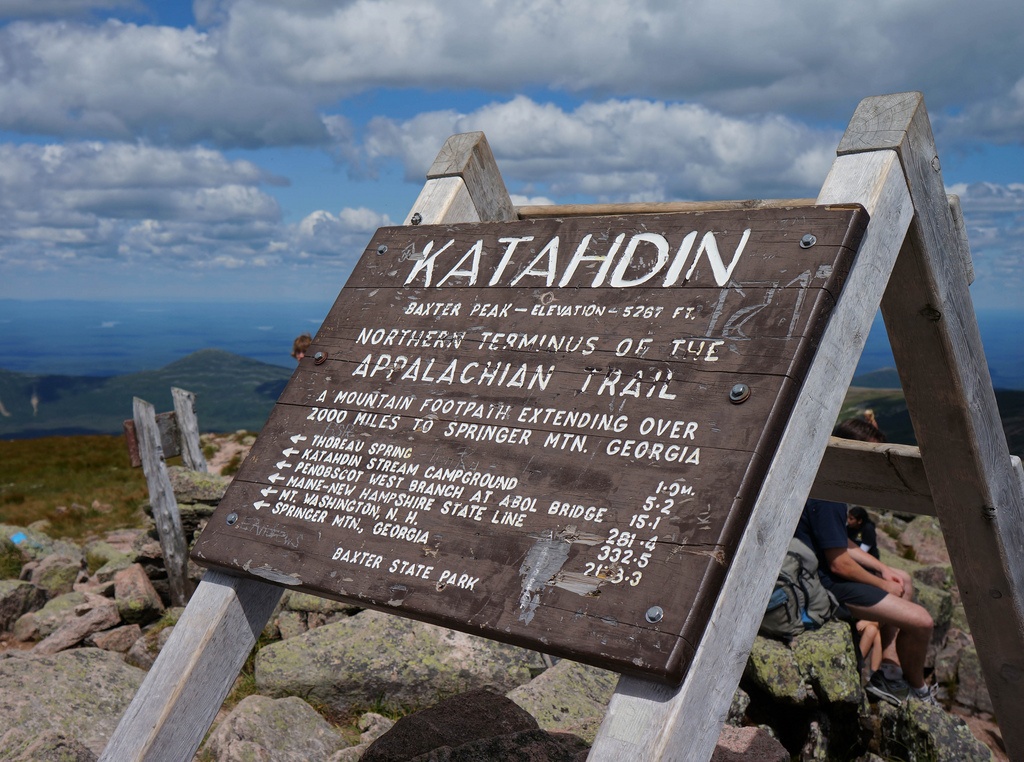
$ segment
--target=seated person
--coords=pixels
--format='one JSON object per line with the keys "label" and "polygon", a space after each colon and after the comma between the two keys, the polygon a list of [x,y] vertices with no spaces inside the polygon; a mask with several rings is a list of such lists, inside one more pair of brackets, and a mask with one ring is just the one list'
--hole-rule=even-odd
{"label": "seated person", "polygon": [[[882,660],[880,667],[871,675],[866,690],[872,695],[897,705],[911,698],[935,704],[933,691],[924,681],[924,667],[927,648],[932,635],[933,621],[927,610],[912,601],[913,588],[908,574],[887,566],[852,543],[846,534],[847,508],[846,504],[812,499],[805,504],[795,535],[814,550],[819,560],[819,575],[824,586],[858,619],[878,623],[880,631]],[[872,442],[884,442],[884,435],[874,426],[860,418],[842,422],[836,429],[835,436]]]}
{"label": "seated person", "polygon": [[862,550],[877,558],[880,558],[877,542],[876,528],[865,509],[859,506],[852,506],[848,509],[847,520],[847,534],[850,540]]}

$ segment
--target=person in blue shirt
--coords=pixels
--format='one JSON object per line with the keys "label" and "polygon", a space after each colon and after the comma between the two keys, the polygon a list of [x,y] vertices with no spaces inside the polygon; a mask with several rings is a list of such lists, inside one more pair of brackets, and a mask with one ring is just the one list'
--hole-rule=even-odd
{"label": "person in blue shirt", "polygon": [[[881,631],[882,664],[870,677],[866,689],[870,694],[897,705],[911,698],[935,704],[933,689],[924,682],[925,659],[934,624],[928,611],[913,601],[912,578],[905,572],[889,567],[853,543],[847,535],[847,504],[811,499],[805,504],[795,535],[814,550],[819,560],[819,575],[823,585],[858,619],[877,622]],[[836,427],[835,436],[880,444],[886,440],[877,427],[862,419],[848,419]]]}

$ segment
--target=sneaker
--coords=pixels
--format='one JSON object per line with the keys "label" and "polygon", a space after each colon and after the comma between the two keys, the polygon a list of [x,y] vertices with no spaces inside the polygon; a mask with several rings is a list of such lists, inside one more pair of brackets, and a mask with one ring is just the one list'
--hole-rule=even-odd
{"label": "sneaker", "polygon": [[921,694],[915,689],[910,689],[909,696],[908,697],[925,704],[937,706],[938,702],[936,698],[936,692],[937,686],[925,684]]}
{"label": "sneaker", "polygon": [[904,679],[900,678],[893,680],[887,679],[881,670],[877,670],[871,676],[865,688],[869,694],[896,706],[901,706],[912,692],[910,686]]}

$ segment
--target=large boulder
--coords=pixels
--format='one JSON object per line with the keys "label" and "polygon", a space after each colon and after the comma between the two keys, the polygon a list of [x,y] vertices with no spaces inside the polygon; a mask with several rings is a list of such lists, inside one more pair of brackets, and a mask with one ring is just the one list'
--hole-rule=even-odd
{"label": "large boulder", "polygon": [[710,762],[789,762],[791,756],[784,746],[764,729],[755,727],[735,727],[725,724]]}
{"label": "large boulder", "polygon": [[46,600],[46,595],[44,591],[26,581],[12,580],[0,580],[0,632],[9,631],[18,619],[25,614],[37,610],[43,606]]}
{"label": "large boulder", "polygon": [[106,650],[124,654],[142,637],[142,631],[139,625],[131,624],[95,633],[85,639],[86,644]]}
{"label": "large boulder", "polygon": [[162,615],[164,607],[160,597],[140,564],[136,563],[118,572],[114,578],[116,607],[124,623],[145,624],[154,621]]}
{"label": "large boulder", "polygon": [[86,594],[79,592],[70,592],[51,599],[38,611],[26,613],[18,619],[13,628],[13,633],[16,640],[24,642],[41,640],[54,632],[67,621],[78,616],[75,612],[76,607],[87,602]]}
{"label": "large boulder", "polygon": [[584,759],[589,745],[576,737],[566,734],[550,734],[539,729],[535,719],[509,699],[483,689],[451,697],[429,708],[401,718],[392,729],[371,744],[362,757],[362,762],[393,762],[397,760],[445,760],[449,762],[491,759],[532,759],[576,761]]}
{"label": "large boulder", "polygon": [[527,684],[517,687],[507,694],[509,698],[533,716],[542,729],[572,733],[592,743],[605,714],[606,708],[614,692],[618,677],[616,673],[563,659]]}
{"label": "large boulder", "polygon": [[925,584],[915,584],[915,600],[930,613],[935,624],[936,634],[944,633],[950,624],[953,610],[953,602],[951,593]]}
{"label": "large boulder", "polygon": [[285,639],[298,636],[311,629],[341,620],[360,611],[360,607],[297,591],[286,591],[272,619],[273,624],[281,638]]}
{"label": "large boulder", "polygon": [[965,647],[961,653],[957,668],[955,700],[957,704],[969,709],[990,714],[994,714],[994,708],[983,675],[976,647],[973,644]]}
{"label": "large boulder", "polygon": [[899,544],[913,554],[914,559],[923,565],[940,564],[948,564],[950,559],[939,523],[937,518],[930,516],[919,516],[910,522],[899,538]]}
{"label": "large boulder", "polygon": [[32,570],[30,581],[45,591],[50,598],[73,591],[74,585],[83,569],[83,559],[62,554],[52,554],[42,559]]}
{"label": "large boulder", "polygon": [[71,558],[82,558],[82,551],[78,546],[68,541],[52,539],[38,528],[9,525],[0,523],[0,537],[11,539],[28,561],[37,561],[54,554],[61,555]]}
{"label": "large boulder", "polygon": [[813,692],[801,673],[792,650],[788,645],[776,640],[757,636],[754,642],[744,672],[744,678],[773,702],[791,706],[802,706],[814,700]]}
{"label": "large boulder", "polygon": [[328,762],[359,762],[368,747],[375,741],[394,726],[395,721],[374,712],[367,712],[360,716],[357,722],[357,726],[361,732],[358,744],[341,750],[331,756]]}
{"label": "large boulder", "polygon": [[[40,734],[28,734],[19,728],[15,728],[0,737],[0,753],[3,759],[9,762],[96,762],[98,755],[75,739],[57,731],[45,731]],[[14,754],[13,749],[24,749],[20,753]]]}
{"label": "large boulder", "polygon": [[957,677],[957,672],[963,650],[973,645],[973,639],[968,633],[952,626],[947,631],[935,653],[934,662],[934,676],[936,684],[945,685],[955,684]]}
{"label": "large boulder", "polygon": [[255,680],[260,693],[273,696],[296,695],[321,701],[335,711],[344,712],[354,707],[367,707],[381,701],[393,707],[413,708],[431,705],[437,698],[485,687],[503,694],[531,679],[531,669],[544,667],[536,653],[446,629],[368,610],[333,624],[320,627],[293,638],[268,645],[258,652],[255,665]]}
{"label": "large boulder", "polygon": [[792,648],[798,669],[811,684],[819,702],[830,705],[845,704],[855,708],[860,705],[864,695],[862,689],[856,654],[848,624],[833,620],[817,631],[806,632],[793,639]]}
{"label": "large boulder", "polygon": [[117,564],[122,563],[126,560],[131,561],[134,555],[129,548],[118,547],[105,540],[94,540],[84,545],[87,572],[93,576],[98,570],[109,564]]}
{"label": "large boulder", "polygon": [[0,535],[0,579],[20,579],[21,571],[26,559],[17,544],[5,536]]}
{"label": "large boulder", "polygon": [[4,753],[16,758],[41,734],[50,731],[58,732],[81,743],[97,755],[101,753],[113,731],[145,676],[145,672],[126,665],[118,654],[96,649],[84,648],[61,652],[53,656],[7,658],[0,661],[0,728],[18,728],[25,732],[27,741],[21,749],[16,746],[2,749]]}
{"label": "large boulder", "polygon": [[178,504],[196,504],[200,503],[215,506],[219,503],[231,481],[231,477],[213,473],[196,471],[179,466],[168,467],[168,475]]}
{"label": "large boulder", "polygon": [[925,760],[932,762],[990,762],[993,758],[991,750],[974,737],[966,723],[960,718],[946,712],[941,707],[912,700],[898,708],[882,703],[878,704],[881,728],[878,736],[883,756],[896,759]]}
{"label": "large boulder", "polygon": [[509,699],[482,689],[450,697],[431,707],[403,717],[391,729],[372,744],[363,756],[363,762],[386,762],[390,760],[412,758],[442,747],[455,747],[480,739],[537,729],[537,722],[529,713]]}
{"label": "large boulder", "polygon": [[795,637],[790,645],[760,637],[756,638],[744,674],[744,684],[749,690],[751,700],[748,714],[772,728],[790,751],[807,760],[828,759],[840,749],[844,753],[858,743],[861,734],[860,713],[864,700],[857,660],[849,627],[845,622],[833,621],[816,631],[805,632]]}
{"label": "large boulder", "polygon": [[219,762],[248,762],[255,759],[264,762],[303,762],[326,759],[335,752],[347,746],[342,736],[304,701],[296,697],[276,699],[258,695],[251,695],[242,700],[216,728],[202,748],[202,752]]}
{"label": "large boulder", "polygon": [[76,616],[68,619],[55,631],[35,645],[31,652],[42,655],[51,655],[72,647],[94,633],[109,629],[119,624],[120,620],[116,604],[109,599],[94,595],[87,594],[87,601],[74,608]]}

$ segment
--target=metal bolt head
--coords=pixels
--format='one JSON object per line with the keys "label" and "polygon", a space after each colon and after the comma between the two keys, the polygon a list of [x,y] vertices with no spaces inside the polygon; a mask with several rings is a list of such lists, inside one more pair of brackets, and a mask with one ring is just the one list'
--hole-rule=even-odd
{"label": "metal bolt head", "polygon": [[729,400],[734,404],[739,404],[745,402],[750,396],[751,392],[750,388],[746,384],[738,383],[729,391]]}
{"label": "metal bolt head", "polygon": [[422,221],[422,215],[416,211],[411,217],[410,221],[412,225],[419,225]]}
{"label": "metal bolt head", "polygon": [[388,249],[387,245],[383,244],[382,244],[378,246],[376,251],[378,255],[382,255],[387,253]]}
{"label": "metal bolt head", "polygon": [[816,244],[816,237],[812,234],[807,233],[803,235],[799,243],[800,247],[806,249],[811,247]]}
{"label": "metal bolt head", "polygon": [[654,624],[659,622],[663,619],[664,613],[663,609],[659,606],[656,605],[649,608],[645,614],[645,618],[647,622]]}
{"label": "metal bolt head", "polygon": [[232,512],[227,515],[225,520],[228,526],[234,525],[237,521],[238,517],[237,513]]}
{"label": "metal bolt head", "polygon": [[313,355],[314,364],[319,365],[323,364],[327,358],[327,353],[322,351],[318,351]]}

